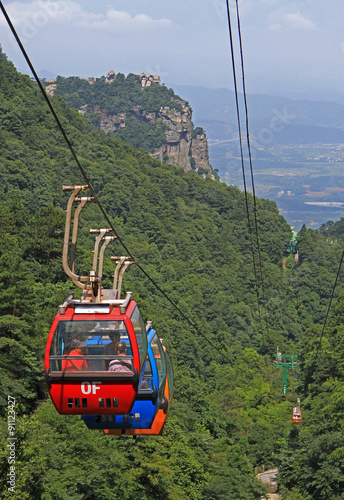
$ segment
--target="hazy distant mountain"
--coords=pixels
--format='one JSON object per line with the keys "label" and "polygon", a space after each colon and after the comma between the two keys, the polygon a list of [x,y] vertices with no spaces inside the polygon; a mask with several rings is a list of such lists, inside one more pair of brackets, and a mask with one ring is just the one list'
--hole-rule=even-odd
{"label": "hazy distant mountain", "polygon": [[51,80],[55,79],[57,75],[54,73],[50,71],[46,70],[42,70],[38,72],[38,75],[40,79],[44,79],[48,81]]}
{"label": "hazy distant mountain", "polygon": [[285,92],[281,93],[280,95],[289,99],[298,100],[304,100],[326,102],[334,102],[344,104],[344,93],[340,92],[330,89],[319,89],[321,90],[316,90],[309,92],[299,92],[295,91]]}
{"label": "hazy distant mountain", "polygon": [[[344,103],[291,99],[284,97],[254,94],[249,94],[247,100],[250,132],[264,145],[264,143],[284,143],[344,142]],[[209,139],[223,139],[224,131],[222,124],[231,124],[230,130],[237,134],[237,119],[234,92],[227,89],[212,89],[200,87],[171,85],[175,91],[188,101],[193,109],[193,115],[196,122],[201,124],[206,131]],[[240,112],[243,127],[245,116],[242,95],[240,95]],[[217,129],[221,136],[212,136]]]}

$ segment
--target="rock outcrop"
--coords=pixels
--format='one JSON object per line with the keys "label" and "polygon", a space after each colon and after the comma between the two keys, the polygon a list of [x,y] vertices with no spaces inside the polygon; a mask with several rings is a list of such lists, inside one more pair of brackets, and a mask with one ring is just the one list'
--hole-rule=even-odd
{"label": "rock outcrop", "polygon": [[52,94],[53,96],[57,86],[55,82],[57,82],[54,80],[50,80],[49,79],[48,84],[45,88],[45,90],[48,94],[52,96]]}
{"label": "rock outcrop", "polygon": [[106,78],[105,81],[106,84],[110,84],[115,80],[116,76],[114,70],[110,70],[108,73]]}
{"label": "rock outcrop", "polygon": [[198,172],[201,167],[203,175],[210,175],[211,169],[209,162],[207,140],[205,134],[198,135],[194,133],[192,122],[192,113],[190,108],[182,99],[175,102],[181,106],[181,111],[167,107],[161,108],[157,114],[155,119],[161,121],[168,128],[165,132],[166,138],[166,142],[156,151],[150,155],[158,159],[162,162],[169,163],[182,167],[185,171],[192,170]]}
{"label": "rock outcrop", "polygon": [[[120,130],[128,126],[128,117],[133,118],[151,125],[162,124],[165,136],[165,140],[160,147],[150,152],[151,156],[158,159],[163,163],[167,163],[182,167],[186,171],[192,170],[204,177],[217,178],[209,163],[207,138],[202,128],[194,128],[192,121],[192,110],[186,101],[172,93],[168,94],[168,103],[153,111],[144,110],[145,105],[126,101],[125,106],[125,111],[114,114],[110,112],[111,106],[103,106],[95,102],[94,97],[97,93],[93,94],[92,105],[85,95],[84,102],[78,109],[79,113],[95,126],[99,127],[106,135],[115,135]],[[159,76],[142,73],[136,77],[136,84],[141,86],[140,92],[153,92],[153,96],[160,94],[154,92],[155,85],[160,86],[161,82]],[[116,74],[114,70],[110,70],[105,78],[88,77],[87,82],[91,85],[110,85],[117,80],[122,86],[125,82],[124,75]],[[59,91],[58,86],[58,81],[50,80],[45,88],[46,92],[51,95]],[[131,75],[130,80],[132,86],[135,81],[135,75]],[[98,92],[104,97],[104,88]],[[143,98],[140,103],[146,102]]]}
{"label": "rock outcrop", "polygon": [[[112,115],[106,113],[101,110],[98,106],[94,106],[93,111],[100,116],[100,120],[99,127],[104,133],[106,135],[112,134],[117,131],[117,130],[126,126],[126,114],[125,112]],[[80,113],[80,108],[79,111]]]}
{"label": "rock outcrop", "polygon": [[[210,177],[215,178],[209,162],[207,137],[204,132],[199,134],[195,133],[192,122],[192,111],[185,101],[177,99],[176,104],[179,109],[167,107],[163,107],[157,112],[148,113],[136,106],[133,107],[132,112],[137,119],[153,124],[157,122],[162,122],[166,128],[165,132],[166,140],[160,148],[149,154],[153,157],[158,159],[163,163],[169,163],[181,167],[186,171],[193,170],[205,177]],[[106,135],[115,133],[118,129],[126,127],[126,113],[121,113],[114,115],[110,115],[104,112],[96,105],[92,110],[101,117],[99,126]],[[84,105],[79,111],[81,114],[85,114]]]}
{"label": "rock outcrop", "polygon": [[157,75],[153,75],[142,73],[139,76],[142,88],[143,87],[149,87],[152,83],[156,83],[160,84],[161,82],[161,80],[159,76]]}
{"label": "rock outcrop", "polygon": [[191,145],[191,158],[195,158],[195,166],[196,166],[195,170],[198,172],[202,171],[204,174],[209,171],[210,167],[209,162],[209,155],[208,144],[205,133],[201,133],[192,138]]}

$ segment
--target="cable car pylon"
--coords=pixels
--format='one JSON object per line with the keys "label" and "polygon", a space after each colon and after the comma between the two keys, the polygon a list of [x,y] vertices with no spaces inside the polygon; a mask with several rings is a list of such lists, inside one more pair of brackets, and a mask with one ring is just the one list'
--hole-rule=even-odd
{"label": "cable car pylon", "polygon": [[277,351],[275,361],[274,361],[276,368],[280,369],[284,368],[283,385],[283,390],[282,397],[284,400],[287,394],[287,382],[288,368],[291,369],[295,369],[297,366],[297,360],[298,356],[294,354],[287,354],[281,355],[283,354],[279,351],[279,347],[277,347]]}

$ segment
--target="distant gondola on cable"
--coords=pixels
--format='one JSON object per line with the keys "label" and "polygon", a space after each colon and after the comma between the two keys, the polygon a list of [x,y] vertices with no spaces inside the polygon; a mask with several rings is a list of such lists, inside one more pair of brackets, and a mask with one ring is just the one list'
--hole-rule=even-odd
{"label": "distant gondola on cable", "polygon": [[[51,399],[60,414],[87,414],[91,415],[114,414],[125,415],[131,412],[138,390],[139,381],[147,353],[147,337],[144,323],[137,305],[131,297],[131,292],[127,292],[125,299],[120,299],[123,274],[132,261],[125,257],[112,257],[116,262],[113,289],[107,290],[102,288],[102,279],[104,252],[107,245],[117,237],[108,236],[109,229],[90,230],[97,235],[95,243],[93,266],[89,276],[78,276],[75,272],[76,246],[80,211],[92,198],[77,198],[78,194],[88,186],[64,187],[64,189],[73,191],[67,206],[63,256],[63,268],[77,287],[84,289],[80,300],[74,299],[74,294],[70,294],[64,304],[60,306],[48,336],[45,355],[45,377]],[[74,213],[72,238],[69,245],[72,214],[74,202],[80,204]],[[70,245],[70,260],[68,265],[69,247]]]}
{"label": "distant gondola on cable", "polygon": [[297,240],[298,234],[296,231],[292,231],[292,236],[291,240],[286,243],[286,249],[287,253],[292,254],[294,254],[294,258],[295,262],[298,262],[299,260],[299,253],[297,247]]}
{"label": "distant gondola on cable", "polygon": [[292,423],[295,424],[300,424],[302,421],[302,414],[300,404],[300,399],[298,399],[297,402],[297,406],[293,407],[292,418]]}
{"label": "distant gondola on cable", "polygon": [[173,391],[173,374],[172,365],[169,356],[165,347],[150,323],[148,323],[147,328],[148,348],[146,361],[140,377],[138,392],[134,405],[130,413],[126,415],[83,415],[83,419],[87,427],[91,429],[103,429],[106,434],[125,435],[131,435],[146,434],[155,435],[160,434],[165,423]]}

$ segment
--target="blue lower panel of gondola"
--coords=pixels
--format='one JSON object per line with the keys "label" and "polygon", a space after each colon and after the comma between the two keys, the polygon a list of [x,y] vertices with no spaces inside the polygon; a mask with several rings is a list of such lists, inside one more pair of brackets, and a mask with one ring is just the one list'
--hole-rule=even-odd
{"label": "blue lower panel of gondola", "polygon": [[153,405],[152,401],[135,401],[131,414],[125,415],[83,415],[82,418],[86,426],[90,429],[148,429],[151,427],[157,408],[157,404]]}

